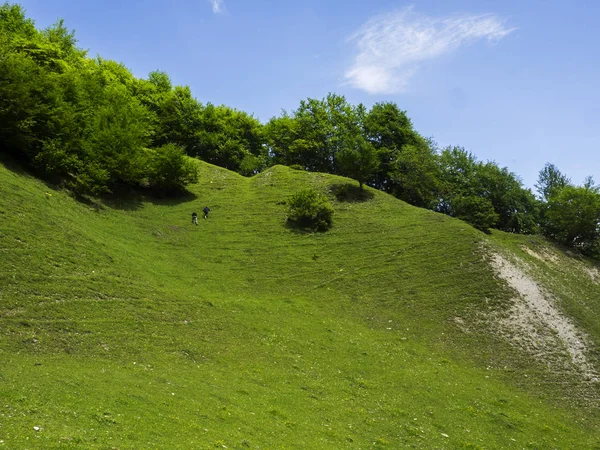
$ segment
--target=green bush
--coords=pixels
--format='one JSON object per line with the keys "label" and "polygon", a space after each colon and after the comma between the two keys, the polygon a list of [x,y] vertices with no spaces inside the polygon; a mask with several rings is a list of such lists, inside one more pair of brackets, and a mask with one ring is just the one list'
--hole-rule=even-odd
{"label": "green bush", "polygon": [[148,184],[156,193],[165,195],[180,192],[184,190],[187,184],[198,182],[198,170],[196,164],[188,157],[184,153],[182,148],[174,144],[166,144],[159,148],[148,150],[149,155],[149,171]]}
{"label": "green bush", "polygon": [[325,231],[332,226],[333,208],[326,196],[321,195],[312,189],[306,189],[293,194],[287,199],[288,211],[288,221],[302,228],[310,229],[318,231]]}

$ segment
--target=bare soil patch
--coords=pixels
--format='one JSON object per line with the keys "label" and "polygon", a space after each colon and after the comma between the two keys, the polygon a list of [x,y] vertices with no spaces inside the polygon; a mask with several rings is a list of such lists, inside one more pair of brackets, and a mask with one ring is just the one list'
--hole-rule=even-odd
{"label": "bare soil patch", "polygon": [[600,272],[596,267],[592,268],[586,267],[585,270],[586,272],[590,277],[594,283],[600,283]]}
{"label": "bare soil patch", "polygon": [[536,258],[546,263],[559,264],[560,260],[558,256],[552,252],[545,249],[538,252],[525,245],[522,245],[521,248],[523,251]]}
{"label": "bare soil patch", "polygon": [[494,318],[495,326],[501,334],[517,345],[534,355],[555,369],[561,368],[568,369],[574,367],[585,379],[598,381],[598,375],[586,356],[588,352],[588,346],[585,335],[559,310],[551,293],[545,290],[531,277],[524,270],[518,259],[514,262],[494,252],[491,256],[491,264],[498,276],[505,281],[517,294],[513,300],[513,304],[506,317]]}

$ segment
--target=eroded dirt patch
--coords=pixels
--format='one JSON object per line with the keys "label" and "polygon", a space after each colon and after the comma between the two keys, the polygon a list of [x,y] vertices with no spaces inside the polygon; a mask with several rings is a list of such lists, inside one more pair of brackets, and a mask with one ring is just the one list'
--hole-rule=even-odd
{"label": "eroded dirt patch", "polygon": [[563,268],[568,267],[568,270],[572,272],[581,272],[591,279],[595,284],[600,284],[600,272],[597,267],[592,267],[580,259],[582,258],[570,252],[566,252],[566,254],[559,253],[547,246],[542,245],[538,245],[533,248],[523,243],[520,247],[522,251],[542,262],[550,266],[559,267]]}
{"label": "eroded dirt patch", "polygon": [[548,263],[556,264],[560,262],[559,257],[555,254],[545,249],[541,251],[536,251],[525,245],[522,245],[521,248],[523,251],[536,258],[543,262]]}
{"label": "eroded dirt patch", "polygon": [[593,268],[586,267],[585,270],[588,274],[594,283],[600,283],[600,271],[596,268],[595,267]]}
{"label": "eroded dirt patch", "polygon": [[494,252],[491,256],[491,264],[498,276],[507,282],[510,287],[515,290],[518,295],[513,299],[514,303],[506,316],[496,321],[496,325],[500,332],[512,342],[528,351],[555,368],[559,365],[566,369],[570,365],[575,366],[580,373],[587,379],[598,381],[598,376],[586,356],[588,349],[585,336],[575,326],[557,307],[551,294],[543,290],[540,285],[523,270],[519,265]]}

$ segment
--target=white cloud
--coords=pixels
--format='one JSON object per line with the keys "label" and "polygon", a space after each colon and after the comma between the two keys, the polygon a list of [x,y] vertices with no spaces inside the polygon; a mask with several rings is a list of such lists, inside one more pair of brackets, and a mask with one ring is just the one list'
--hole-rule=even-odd
{"label": "white cloud", "polygon": [[224,12],[224,9],[223,0],[210,0],[212,7],[213,12],[216,14]]}
{"label": "white cloud", "polygon": [[390,14],[377,16],[366,22],[349,40],[356,45],[356,53],[353,64],[345,73],[345,80],[352,86],[372,94],[387,94],[405,91],[411,78],[416,73],[423,62],[437,58],[478,40],[498,41],[514,30],[505,27],[502,21],[494,15],[459,15],[443,18],[430,17],[414,12],[412,6]]}

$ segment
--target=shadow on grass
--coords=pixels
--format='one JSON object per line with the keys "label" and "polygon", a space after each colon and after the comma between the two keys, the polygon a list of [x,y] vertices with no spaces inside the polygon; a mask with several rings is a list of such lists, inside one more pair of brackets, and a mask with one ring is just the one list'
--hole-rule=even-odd
{"label": "shadow on grass", "polygon": [[0,162],[6,169],[20,176],[33,178],[41,182],[49,189],[66,192],[78,202],[86,205],[98,211],[107,208],[132,211],[141,208],[144,202],[149,202],[160,205],[175,205],[196,200],[198,196],[185,189],[173,192],[165,193],[156,192],[140,187],[121,185],[114,188],[112,193],[103,195],[97,197],[76,192],[65,187],[65,179],[45,175],[28,166],[26,162],[7,153],[0,153]]}
{"label": "shadow on grass", "polygon": [[20,176],[35,179],[41,182],[48,188],[54,190],[60,190],[60,179],[56,177],[46,177],[34,168],[29,166],[26,160],[12,155],[8,153],[0,153],[0,164],[10,171]]}
{"label": "shadow on grass", "polygon": [[[35,168],[30,166],[25,159],[20,158],[9,153],[0,153],[0,164],[15,174],[25,178],[33,179],[42,183],[45,187],[54,191],[59,191],[63,190],[63,180],[59,177],[46,175]],[[77,200],[87,204],[93,203],[95,202],[83,201],[72,192],[68,191],[71,196]]]}
{"label": "shadow on grass", "polygon": [[172,206],[193,201],[197,199],[197,195],[185,189],[166,194],[153,192],[149,190],[141,188],[126,186],[122,186],[117,189],[114,189],[112,194],[108,194],[101,197],[102,204],[113,209],[128,211],[133,211],[142,207],[144,202],[149,202],[157,205]]}
{"label": "shadow on grass", "polygon": [[6,169],[7,169],[19,175],[28,176],[33,176],[35,175],[25,169],[25,164],[7,153],[0,152],[0,163],[4,165]]}
{"label": "shadow on grass", "polygon": [[323,233],[329,230],[325,229],[316,229],[309,224],[301,223],[287,219],[286,219],[285,223],[285,227],[292,232],[296,234],[303,235],[318,233]]}
{"label": "shadow on grass", "polygon": [[358,186],[348,183],[341,184],[336,184],[331,186],[331,192],[336,198],[340,202],[363,202],[371,200],[374,196],[373,192],[369,190],[362,189]]}
{"label": "shadow on grass", "polygon": [[[580,261],[585,260],[592,265],[593,265],[596,270],[600,271],[600,248],[598,251],[594,248],[586,248],[582,246],[569,246],[562,242],[549,238],[545,238],[549,242],[553,244],[556,250],[560,251],[564,257]],[[528,244],[533,244],[534,248],[544,250],[545,248],[545,244],[543,240],[530,239]]]}

